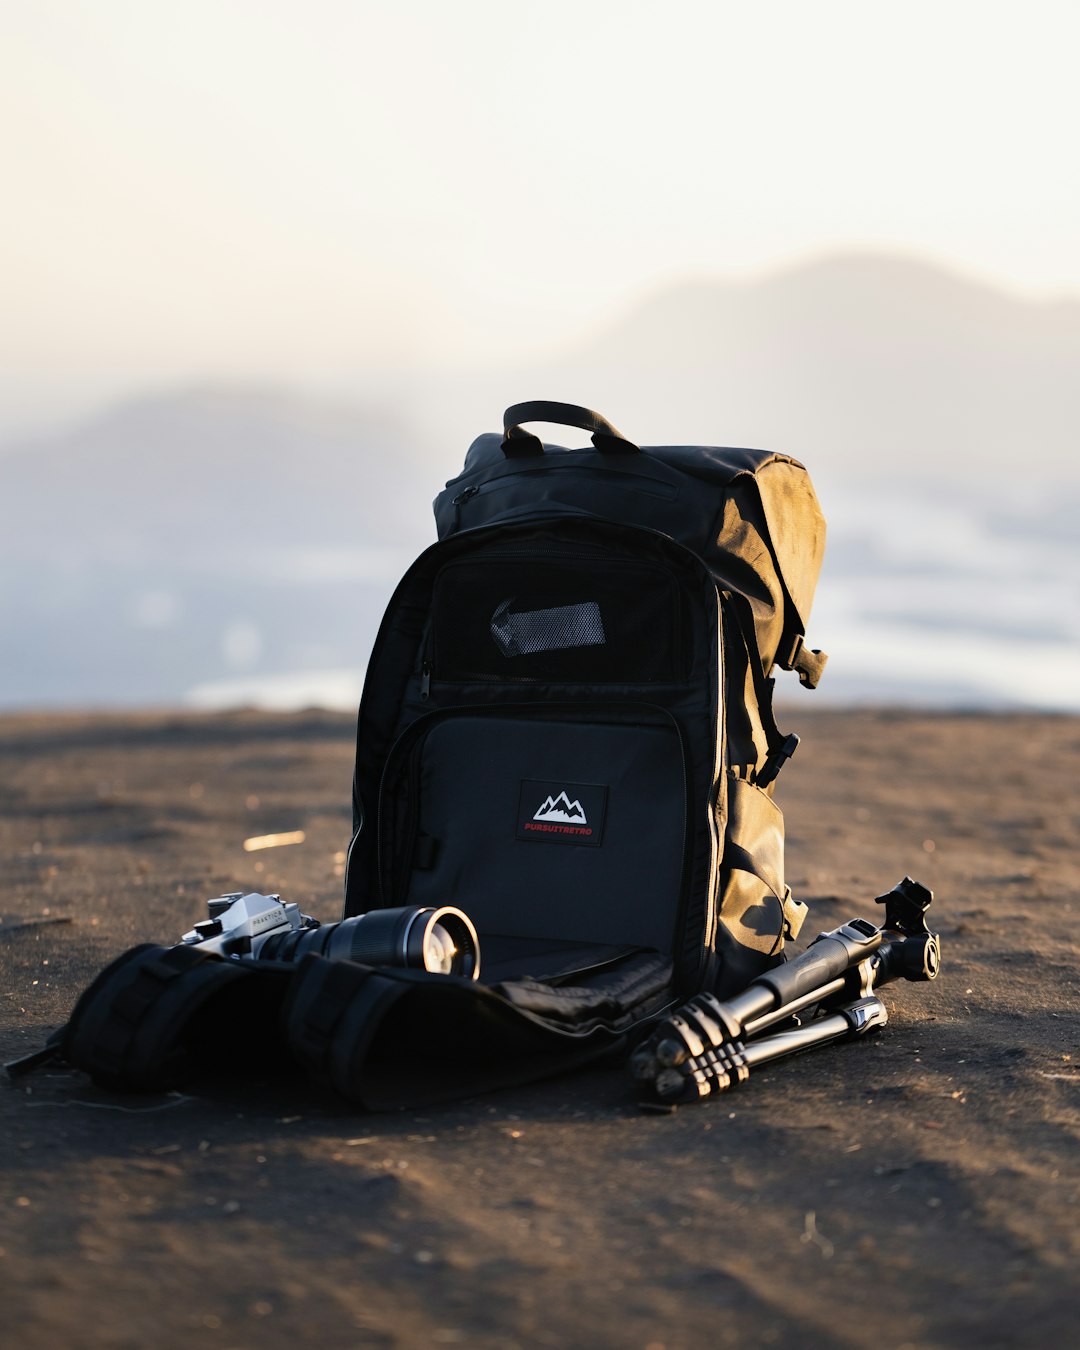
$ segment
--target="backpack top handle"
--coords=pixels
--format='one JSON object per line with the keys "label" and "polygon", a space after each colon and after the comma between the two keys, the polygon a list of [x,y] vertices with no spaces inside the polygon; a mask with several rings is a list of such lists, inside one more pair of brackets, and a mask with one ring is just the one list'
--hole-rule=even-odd
{"label": "backpack top handle", "polygon": [[604,416],[583,407],[564,403],[539,400],[515,404],[504,412],[504,437],[501,448],[507,457],[543,455],[545,446],[538,437],[522,429],[522,423],[539,421],[575,427],[590,432],[596,449],[605,453],[640,453],[639,446],[626,439]]}

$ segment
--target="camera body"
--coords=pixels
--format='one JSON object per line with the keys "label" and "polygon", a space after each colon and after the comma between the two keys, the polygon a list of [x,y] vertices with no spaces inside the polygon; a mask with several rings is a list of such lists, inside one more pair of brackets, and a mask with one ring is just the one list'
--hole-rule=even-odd
{"label": "camera body", "polygon": [[279,895],[235,892],[207,900],[209,918],[194,925],[193,929],[182,935],[180,943],[201,946],[204,951],[223,956],[258,958],[261,949],[272,935],[320,927],[319,922],[310,916],[302,914],[297,903],[282,903]]}
{"label": "camera body", "polygon": [[461,910],[451,906],[413,906],[379,909],[326,925],[300,911],[298,904],[282,902],[279,895],[235,892],[207,901],[209,916],[180,938],[180,945],[197,945],[203,950],[226,958],[298,961],[311,952],[335,960],[349,960],[369,965],[402,967],[478,979],[480,966],[479,940],[473,924]]}

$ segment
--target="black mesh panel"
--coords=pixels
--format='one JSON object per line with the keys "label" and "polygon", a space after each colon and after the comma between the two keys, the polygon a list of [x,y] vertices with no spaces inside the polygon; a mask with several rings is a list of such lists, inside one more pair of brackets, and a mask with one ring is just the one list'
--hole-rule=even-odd
{"label": "black mesh panel", "polygon": [[491,633],[502,654],[507,657],[571,648],[603,645],[606,640],[599,605],[593,601],[540,610],[514,611],[511,600],[506,600],[498,607],[492,619]]}
{"label": "black mesh panel", "polygon": [[514,557],[478,560],[446,566],[436,583],[433,608],[432,673],[438,680],[533,680],[582,683],[602,682],[633,683],[686,679],[687,661],[682,635],[682,597],[673,577],[661,566],[616,560]]}

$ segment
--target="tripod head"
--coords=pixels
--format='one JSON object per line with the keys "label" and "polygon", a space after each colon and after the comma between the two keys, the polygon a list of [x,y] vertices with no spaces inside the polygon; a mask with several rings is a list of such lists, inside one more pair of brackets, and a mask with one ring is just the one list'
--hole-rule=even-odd
{"label": "tripod head", "polygon": [[897,931],[907,935],[923,934],[929,932],[925,920],[925,914],[933,899],[933,893],[926,887],[905,876],[892,890],[876,898],[875,903],[886,905],[884,929]]}
{"label": "tripod head", "polygon": [[916,983],[936,979],[940,969],[940,938],[927,928],[925,913],[934,898],[931,891],[907,876],[889,892],[876,898],[875,903],[885,905],[882,944],[877,953],[878,965],[875,982],[881,984],[897,978],[903,978]]}

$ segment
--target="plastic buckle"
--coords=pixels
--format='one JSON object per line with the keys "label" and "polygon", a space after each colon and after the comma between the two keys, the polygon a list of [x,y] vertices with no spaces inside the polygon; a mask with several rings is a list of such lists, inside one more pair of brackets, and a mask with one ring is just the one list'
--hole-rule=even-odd
{"label": "plastic buckle", "polygon": [[758,773],[755,780],[758,787],[764,788],[768,786],[774,781],[786,762],[794,753],[800,742],[800,737],[793,733],[784,738],[782,742],[771,753]]}

